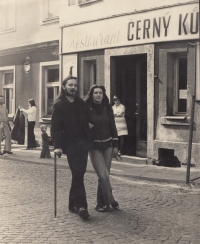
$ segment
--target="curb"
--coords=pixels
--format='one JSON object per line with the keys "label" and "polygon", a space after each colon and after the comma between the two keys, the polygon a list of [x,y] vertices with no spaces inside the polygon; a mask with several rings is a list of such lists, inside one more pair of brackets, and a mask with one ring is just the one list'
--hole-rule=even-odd
{"label": "curb", "polygon": [[[178,180],[172,179],[164,179],[145,176],[140,176],[123,174],[119,174],[113,173],[111,171],[110,175],[112,176],[119,177],[123,177],[128,178],[132,180],[143,180],[147,181],[154,182],[177,184],[185,184],[185,180],[176,179]],[[31,160],[20,159],[20,158],[5,157],[4,160],[11,160],[15,162],[24,163],[30,163],[34,165],[39,165],[51,167],[54,167],[54,162],[52,157],[51,161],[52,159],[52,162],[38,162]],[[70,170],[69,166],[67,164],[65,165],[57,163],[57,167],[60,169],[66,169]],[[87,169],[86,172],[87,173],[95,173],[94,170]],[[194,183],[196,184],[200,187],[200,183]],[[192,179],[191,182],[194,182]],[[49,158],[48,160],[50,160]],[[67,160],[66,161],[67,163]]]}

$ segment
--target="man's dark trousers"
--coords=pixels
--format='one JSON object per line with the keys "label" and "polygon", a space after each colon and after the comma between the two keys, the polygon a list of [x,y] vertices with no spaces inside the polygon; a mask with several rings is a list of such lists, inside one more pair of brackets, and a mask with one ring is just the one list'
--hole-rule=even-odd
{"label": "man's dark trousers", "polygon": [[85,207],[87,210],[88,204],[87,206],[86,193],[84,183],[84,175],[86,171],[88,155],[88,148],[85,146],[78,145],[74,146],[69,146],[66,151],[69,166],[72,173],[72,178],[71,187],[69,195],[69,209],[72,210],[75,206],[78,210],[81,207]]}

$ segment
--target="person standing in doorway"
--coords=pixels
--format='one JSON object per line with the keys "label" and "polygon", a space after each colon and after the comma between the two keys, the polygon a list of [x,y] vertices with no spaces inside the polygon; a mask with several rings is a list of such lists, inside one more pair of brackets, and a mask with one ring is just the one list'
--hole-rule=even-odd
{"label": "person standing in doorway", "polygon": [[20,111],[21,111],[28,115],[27,122],[28,120],[28,128],[27,143],[27,147],[26,149],[28,150],[36,148],[36,144],[34,130],[36,118],[37,109],[36,106],[34,99],[29,99],[28,102],[28,108],[27,110],[25,109],[20,106]]}
{"label": "person standing in doorway", "polygon": [[109,177],[111,165],[112,157],[117,157],[118,151],[118,141],[117,132],[114,119],[112,108],[109,103],[109,100],[105,92],[105,86],[93,85],[85,99],[87,107],[87,112],[89,121],[89,125],[91,130],[91,135],[93,147],[90,151],[90,156],[92,164],[99,179],[98,181],[97,194],[97,204],[95,208],[98,212],[104,212],[110,209],[110,205],[115,209],[119,209],[119,204],[114,198],[112,193],[112,189]]}
{"label": "person standing in doorway", "polygon": [[[5,104],[4,103],[4,99],[3,95],[0,95],[0,155],[6,154],[12,154],[11,149],[11,134],[10,129],[8,125],[8,111]],[[3,152],[1,150],[1,144],[3,136],[4,136],[5,142],[5,144]]]}
{"label": "person standing in doorway", "polygon": [[89,145],[89,127],[87,118],[86,113],[86,108],[85,104],[83,100],[77,97],[78,83],[77,78],[70,75],[65,79],[63,81],[60,95],[55,102],[53,107],[53,111],[51,123],[51,135],[54,147],[54,152],[59,158],[63,153],[67,155],[68,162],[72,175],[72,179],[70,191],[69,196],[69,203],[68,207],[70,212],[74,213],[78,213],[81,218],[86,219],[89,217],[87,200],[86,199],[86,193],[84,183],[84,175],[86,171],[88,155]]}
{"label": "person standing in doorway", "polygon": [[115,122],[117,130],[119,142],[119,150],[118,154],[121,155],[124,143],[124,136],[127,135],[128,135],[127,125],[125,117],[125,106],[122,104],[120,102],[119,96],[115,95],[113,98],[113,102],[116,104],[112,106],[114,114],[115,120]]}

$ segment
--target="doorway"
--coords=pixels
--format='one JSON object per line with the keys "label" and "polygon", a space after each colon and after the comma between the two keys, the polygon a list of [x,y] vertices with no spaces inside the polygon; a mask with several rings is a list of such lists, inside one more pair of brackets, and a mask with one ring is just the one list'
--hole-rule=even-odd
{"label": "doorway", "polygon": [[138,54],[134,55],[130,55],[111,57],[111,97],[116,94],[120,97],[120,101],[126,108],[125,112],[125,116],[127,124],[128,130],[128,135],[123,139],[125,140],[124,145],[122,152],[123,155],[143,157],[147,157],[147,54]]}

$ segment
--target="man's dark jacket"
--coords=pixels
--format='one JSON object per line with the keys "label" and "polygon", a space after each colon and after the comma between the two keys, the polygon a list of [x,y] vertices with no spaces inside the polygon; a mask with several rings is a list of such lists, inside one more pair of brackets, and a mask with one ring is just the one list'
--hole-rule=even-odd
{"label": "man's dark jacket", "polygon": [[14,120],[13,119],[14,126],[11,133],[11,139],[17,141],[19,145],[24,145],[25,137],[25,117],[23,113],[21,112],[20,112],[19,108],[18,108],[15,115]]}
{"label": "man's dark jacket", "polygon": [[88,145],[89,150],[89,126],[87,117],[86,112],[86,105],[82,99],[76,97],[72,105],[66,97],[59,98],[54,104],[51,124],[51,135],[54,147],[54,149],[61,148],[65,154],[68,147],[84,146]]}

